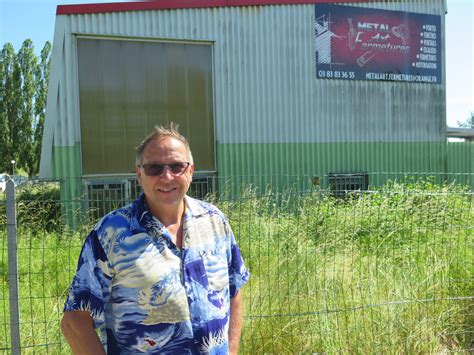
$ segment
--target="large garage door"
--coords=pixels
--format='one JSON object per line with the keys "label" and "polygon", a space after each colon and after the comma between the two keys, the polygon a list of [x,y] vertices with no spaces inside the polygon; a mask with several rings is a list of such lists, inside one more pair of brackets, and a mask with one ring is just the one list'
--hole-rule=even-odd
{"label": "large garage door", "polygon": [[172,43],[151,41],[103,39],[81,37],[77,38],[78,57],[81,136],[83,174],[120,174],[134,172],[135,146],[158,124],[165,124],[171,121],[177,122],[180,126],[180,132],[189,139],[193,154],[197,171],[215,171],[214,133],[212,91],[212,45],[206,44]]}

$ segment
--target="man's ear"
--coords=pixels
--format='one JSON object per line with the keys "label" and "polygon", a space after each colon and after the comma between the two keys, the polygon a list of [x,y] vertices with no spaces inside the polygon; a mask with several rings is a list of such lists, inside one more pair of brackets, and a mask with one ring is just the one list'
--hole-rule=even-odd
{"label": "man's ear", "polygon": [[136,166],[135,169],[136,174],[138,183],[141,187],[141,174],[142,172],[140,167],[138,166]]}

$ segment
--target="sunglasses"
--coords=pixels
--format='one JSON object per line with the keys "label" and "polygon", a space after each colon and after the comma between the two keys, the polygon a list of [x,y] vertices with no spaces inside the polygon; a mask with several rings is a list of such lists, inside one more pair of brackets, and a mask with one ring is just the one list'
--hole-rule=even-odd
{"label": "sunglasses", "polygon": [[183,174],[191,164],[190,162],[176,162],[178,163],[166,164],[160,164],[154,163],[138,165],[144,169],[144,171],[147,176],[161,176],[167,167],[172,175],[179,176]]}

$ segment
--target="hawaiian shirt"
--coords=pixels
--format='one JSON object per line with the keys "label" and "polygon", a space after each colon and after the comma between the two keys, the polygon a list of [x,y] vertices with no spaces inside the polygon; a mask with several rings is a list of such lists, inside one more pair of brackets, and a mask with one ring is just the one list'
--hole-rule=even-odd
{"label": "hawaiian shirt", "polygon": [[169,354],[196,354],[201,353],[228,354],[228,334],[230,310],[230,300],[249,278],[249,273],[244,264],[233,234],[225,217],[215,206],[186,196],[183,233],[183,245],[181,249],[177,248],[166,228],[147,209],[143,193],[134,203],[106,215],[93,229],[84,243],[79,259],[77,272],[73,280],[63,311],[89,311],[108,354],[164,353]]}

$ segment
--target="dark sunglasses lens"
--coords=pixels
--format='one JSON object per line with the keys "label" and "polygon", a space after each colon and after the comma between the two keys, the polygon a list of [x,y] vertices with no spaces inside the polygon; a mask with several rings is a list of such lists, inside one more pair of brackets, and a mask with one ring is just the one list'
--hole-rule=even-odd
{"label": "dark sunglasses lens", "polygon": [[169,165],[170,169],[173,174],[182,174],[186,168],[187,166],[187,164],[183,163],[174,163],[176,164],[171,164]]}
{"label": "dark sunglasses lens", "polygon": [[184,172],[190,164],[188,163],[175,163],[173,164],[146,164],[142,165],[146,175],[149,176],[161,176],[165,169],[165,167],[168,167],[171,173],[175,175],[180,175],[184,173]]}
{"label": "dark sunglasses lens", "polygon": [[143,165],[144,170],[146,175],[151,176],[158,176],[162,174],[164,170],[164,165],[158,164],[152,164],[148,165]]}

